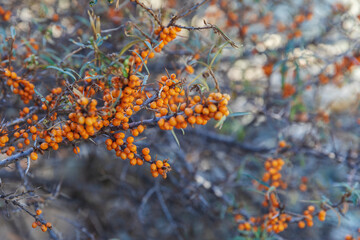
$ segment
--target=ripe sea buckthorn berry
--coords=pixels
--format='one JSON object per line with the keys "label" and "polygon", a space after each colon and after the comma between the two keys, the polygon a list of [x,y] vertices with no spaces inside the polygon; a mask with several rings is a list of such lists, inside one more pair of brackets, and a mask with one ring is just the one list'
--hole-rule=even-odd
{"label": "ripe sea buckthorn berry", "polygon": [[[134,158],[133,157],[130,161],[130,164],[133,166],[137,164],[137,160]],[[129,159],[130,159],[130,158],[129,157]]]}
{"label": "ripe sea buckthorn berry", "polygon": [[345,236],[345,240],[353,240],[354,239],[352,235],[349,234]]}
{"label": "ripe sea buckthorn berry", "polygon": [[213,113],[217,111],[217,108],[215,104],[210,104],[208,107],[210,113]]}
{"label": "ripe sea buckthorn berry", "polygon": [[9,76],[13,79],[16,79],[17,78],[17,74],[15,72],[11,72],[11,76]]}
{"label": "ripe sea buckthorn berry", "polygon": [[7,69],[5,69],[5,75],[6,77],[10,77],[11,76],[11,72]]}
{"label": "ripe sea buckthorn berry", "polygon": [[214,117],[215,120],[221,120],[223,116],[224,115],[220,112],[216,112],[215,116]]}
{"label": "ripe sea buckthorn berry", "polygon": [[73,148],[73,152],[76,154],[79,154],[80,152],[80,148],[77,146]]}
{"label": "ripe sea buckthorn berry", "polygon": [[37,130],[35,126],[31,126],[30,128],[30,132],[34,134],[34,132],[35,134]]}
{"label": "ripe sea buckthorn berry", "polygon": [[156,163],[157,168],[162,168],[163,166],[163,161],[159,160],[157,160]]}
{"label": "ripe sea buckthorn berry", "polygon": [[192,66],[188,65],[185,67],[186,72],[190,73],[188,74],[193,74],[194,72],[194,68]]}
{"label": "ripe sea buckthorn berry", "polygon": [[110,139],[106,139],[105,143],[106,145],[110,145],[114,142]]}
{"label": "ripe sea buckthorn berry", "polygon": [[169,124],[172,126],[176,126],[177,123],[175,117],[171,117],[169,120]]}
{"label": "ripe sea buckthorn berry", "polygon": [[36,228],[38,226],[36,222],[33,222],[32,224],[32,228]]}
{"label": "ripe sea buckthorn berry", "polygon": [[34,161],[38,159],[38,157],[37,153],[33,152],[30,154],[30,156],[31,160],[35,160]]}
{"label": "ripe sea buckthorn berry", "polygon": [[143,148],[142,150],[142,154],[145,155],[149,155],[150,151],[150,149],[148,148]]}
{"label": "ripe sea buckthorn berry", "polygon": [[133,143],[134,142],[134,138],[130,136],[130,137],[127,138],[126,142],[129,143]]}
{"label": "ripe sea buckthorn berry", "polygon": [[298,227],[302,229],[306,227],[304,226],[306,226],[304,221],[299,221],[298,223]]}
{"label": "ripe sea buckthorn berry", "polygon": [[143,100],[141,99],[137,99],[136,102],[137,105],[142,105],[143,104]]}
{"label": "ripe sea buckthorn berry", "polygon": [[193,114],[193,110],[190,108],[185,108],[184,112],[186,116],[191,116]]}
{"label": "ripe sea buckthorn berry", "polygon": [[42,150],[46,150],[48,148],[48,144],[46,142],[42,142],[44,143],[41,143],[40,147]]}
{"label": "ripe sea buckthorn berry", "polygon": [[45,225],[41,225],[41,229],[44,233],[45,232],[47,231],[47,227]]}
{"label": "ripe sea buckthorn berry", "polygon": [[311,212],[314,212],[315,211],[315,207],[313,205],[309,205],[311,206],[308,206],[308,210]]}
{"label": "ripe sea buckthorn berry", "polygon": [[203,106],[201,105],[196,105],[194,110],[195,110],[196,113],[201,113],[203,109]]}
{"label": "ripe sea buckthorn berry", "polygon": [[318,215],[319,221],[325,221],[326,215],[326,211],[325,210],[321,210]]}
{"label": "ripe sea buckthorn berry", "polygon": [[286,142],[283,140],[281,140],[278,145],[279,145],[280,148],[283,148],[287,146]]}
{"label": "ripe sea buckthorn berry", "polygon": [[41,215],[42,214],[42,210],[41,209],[37,209],[36,211],[36,215]]}

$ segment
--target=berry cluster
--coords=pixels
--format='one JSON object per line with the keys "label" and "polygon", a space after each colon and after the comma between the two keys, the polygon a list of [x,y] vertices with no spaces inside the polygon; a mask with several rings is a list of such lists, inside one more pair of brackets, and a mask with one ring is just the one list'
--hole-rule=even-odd
{"label": "berry cluster", "polygon": [[16,72],[13,72],[7,69],[5,69],[3,73],[7,80],[7,82],[6,80],[7,85],[12,87],[12,92],[19,95],[25,104],[28,104],[33,97],[34,92],[35,93],[34,89],[35,87],[33,84],[26,80],[22,79],[18,76],[17,76]]}
{"label": "berry cluster", "polygon": [[[52,228],[52,224],[49,222],[44,223],[40,220],[38,220],[36,219],[32,224],[32,228],[36,228],[36,227],[40,226],[41,230],[44,232],[48,231],[47,230]],[[42,214],[42,210],[38,209],[36,211],[36,216],[38,216]]]}
{"label": "berry cluster", "polygon": [[0,6],[0,15],[1,15],[3,20],[5,21],[9,21],[12,14],[11,11],[7,10],[6,12],[3,8],[3,7]]}

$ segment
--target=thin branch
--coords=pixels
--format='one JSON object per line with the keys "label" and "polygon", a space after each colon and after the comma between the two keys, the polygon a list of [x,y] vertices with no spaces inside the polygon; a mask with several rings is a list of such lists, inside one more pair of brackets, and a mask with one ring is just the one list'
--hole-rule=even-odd
{"label": "thin branch", "polygon": [[[34,193],[32,188],[29,183],[28,178],[26,175],[19,162],[16,162],[16,167],[19,173],[19,174],[23,181],[23,184],[31,197],[35,197],[35,193]],[[53,227],[47,229],[51,239],[55,240],[59,240],[60,239],[53,229]],[[44,219],[43,214],[39,214],[41,215],[36,216],[36,220],[37,218],[42,224],[46,224],[48,222]],[[34,209],[36,210],[40,209],[39,203],[38,202],[34,202]]]}
{"label": "thin branch", "polygon": [[33,148],[30,148],[26,150],[19,153],[13,155],[7,158],[0,161],[0,168],[2,168],[8,166],[10,164],[17,162],[17,161],[30,155],[34,150]]}
{"label": "thin branch", "polygon": [[184,26],[175,24],[173,24],[173,26],[178,27],[182,29],[185,29],[190,31],[195,30],[200,30],[209,29],[213,29],[213,28],[212,26],[198,27],[192,27],[194,26],[188,27]]}
{"label": "thin branch", "polygon": [[145,10],[149,13],[160,26],[162,26],[162,24],[158,17],[151,8],[146,7],[145,5],[138,0],[135,0],[135,3],[142,7]]}
{"label": "thin branch", "polygon": [[201,6],[210,0],[203,0],[203,1],[194,5],[193,7],[178,15],[173,16],[170,21],[168,25],[168,27],[170,26],[174,26],[172,25],[175,24],[176,21],[187,16],[196,10]]}

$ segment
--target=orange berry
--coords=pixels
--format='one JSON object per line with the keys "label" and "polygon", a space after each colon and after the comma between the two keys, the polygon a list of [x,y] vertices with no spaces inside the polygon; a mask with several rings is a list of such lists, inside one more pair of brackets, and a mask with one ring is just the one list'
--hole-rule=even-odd
{"label": "orange berry", "polygon": [[150,168],[152,171],[156,171],[157,169],[157,168],[156,164],[152,163],[150,166]]}
{"label": "orange berry", "polygon": [[142,150],[142,154],[145,155],[149,155],[150,151],[150,149],[148,148],[143,148]]}
{"label": "orange berry", "polygon": [[79,154],[80,152],[80,148],[77,146],[73,148],[73,152],[76,154]]}
{"label": "orange berry", "polygon": [[41,225],[41,229],[44,233],[45,232],[47,231],[47,227],[45,225]]}
{"label": "orange berry", "polygon": [[208,107],[210,113],[216,112],[217,110],[217,108],[215,104],[210,104]]}
{"label": "orange berry", "polygon": [[34,161],[38,159],[38,156],[36,152],[32,152],[30,155],[31,160],[35,160]]}
{"label": "orange berry", "polygon": [[164,116],[168,114],[168,109],[166,108],[161,108],[160,111],[161,116]]}
{"label": "orange berry", "polygon": [[195,124],[196,122],[196,117],[195,116],[191,116],[188,118],[188,122],[191,124]]}
{"label": "orange berry", "polygon": [[193,110],[190,108],[185,108],[184,112],[186,116],[191,116],[193,114]]}
{"label": "orange berry", "polygon": [[176,117],[171,117],[169,120],[169,124],[172,126],[176,126],[177,122],[175,118]]}
{"label": "orange berry", "polygon": [[203,106],[201,105],[196,105],[194,110],[195,110],[196,113],[201,113],[203,109]]}
{"label": "orange berry", "polygon": [[157,160],[156,163],[157,168],[162,168],[163,166],[163,161],[159,160]]}
{"label": "orange berry", "polygon": [[306,226],[304,221],[299,221],[298,223],[298,227],[302,229],[306,227],[304,226]]}
{"label": "orange berry", "polygon": [[17,78],[17,74],[15,72],[11,72],[11,76],[9,76],[13,79],[16,79]]}
{"label": "orange berry", "polygon": [[185,121],[185,120],[184,116],[180,115],[177,115],[176,117],[176,121],[177,123],[181,123]]}
{"label": "orange berry", "polygon": [[308,207],[308,211],[313,212],[315,211],[315,206],[311,205],[309,206]]}
{"label": "orange berry", "polygon": [[215,117],[214,115],[214,119],[218,121],[221,120],[223,116],[222,112],[216,112]]}
{"label": "orange berry", "polygon": [[110,145],[113,143],[112,139],[106,139],[105,144],[109,146]]}
{"label": "orange berry", "polygon": [[42,210],[38,209],[36,211],[36,215],[41,215],[42,214]]}
{"label": "orange berry", "polygon": [[48,148],[48,144],[46,142],[42,142],[44,143],[41,143],[40,147],[42,150],[46,150]]}
{"label": "orange berry", "polygon": [[32,224],[32,228],[36,228],[38,226],[36,222],[33,222]]}
{"label": "orange berry", "polygon": [[286,147],[287,144],[286,143],[284,140],[281,140],[278,145],[279,145],[280,148],[282,148]]}
{"label": "orange berry", "polygon": [[128,137],[126,141],[129,143],[133,143],[134,142],[134,138],[130,136],[131,137]]}
{"label": "orange berry", "polygon": [[319,221],[325,221],[326,215],[326,211],[325,210],[321,210],[318,215]]}
{"label": "orange berry", "polygon": [[35,134],[37,130],[35,126],[31,126],[30,128],[30,132],[34,134],[34,132]]}

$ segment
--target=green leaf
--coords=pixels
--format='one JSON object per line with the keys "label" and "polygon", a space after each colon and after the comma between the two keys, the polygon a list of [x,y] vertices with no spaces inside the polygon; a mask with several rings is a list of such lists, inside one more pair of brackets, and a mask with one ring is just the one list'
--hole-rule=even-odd
{"label": "green leaf", "polygon": [[80,78],[82,77],[74,70],[69,68],[65,68],[65,70],[69,72],[69,71],[73,72]]}
{"label": "green leaf", "polygon": [[76,40],[70,39],[68,40],[70,41],[74,44],[78,46],[83,48],[88,47],[88,46],[82,43],[78,42],[74,41]]}
{"label": "green leaf", "polygon": [[48,62],[48,63],[52,65],[56,63],[49,57],[43,54],[40,54],[39,57],[44,60]]}
{"label": "green leaf", "polygon": [[39,96],[41,101],[43,102],[47,102],[47,101],[40,92],[38,92],[36,88],[34,90],[35,94]]}
{"label": "green leaf", "polygon": [[236,113],[232,113],[227,116],[229,117],[235,117],[247,115],[252,114],[251,112],[234,112]]}
{"label": "green leaf", "polygon": [[142,40],[135,40],[131,42],[127,44],[126,44],[120,52],[118,56],[119,59],[128,49],[129,49],[134,45],[138,43],[144,41]]}
{"label": "green leaf", "polygon": [[147,46],[149,48],[150,52],[154,50],[153,49],[151,45],[148,41],[145,40],[144,42]]}
{"label": "green leaf", "polygon": [[211,68],[216,59],[221,52],[227,45],[228,44],[230,43],[228,42],[227,42],[223,44],[216,53],[212,60],[211,61],[209,65],[209,68]]}
{"label": "green leaf", "polygon": [[270,188],[270,186],[268,184],[261,180],[257,178],[252,175],[247,173],[243,173],[243,175],[248,177],[254,180],[267,187]]}
{"label": "green leaf", "polygon": [[75,81],[77,80],[75,76],[71,73],[60,68],[55,66],[47,66],[46,69],[54,69],[62,73],[63,74],[67,75],[73,78],[74,82]]}
{"label": "green leaf", "polygon": [[87,62],[81,67],[80,72],[80,76],[82,76],[87,66],[88,67],[91,63],[91,61]]}
{"label": "green leaf", "polygon": [[175,132],[174,131],[172,128],[171,132],[174,138],[177,143],[179,148],[180,148],[180,144]]}
{"label": "green leaf", "polygon": [[215,126],[215,128],[217,128],[221,129],[226,119],[226,116],[223,116],[217,123]]}

